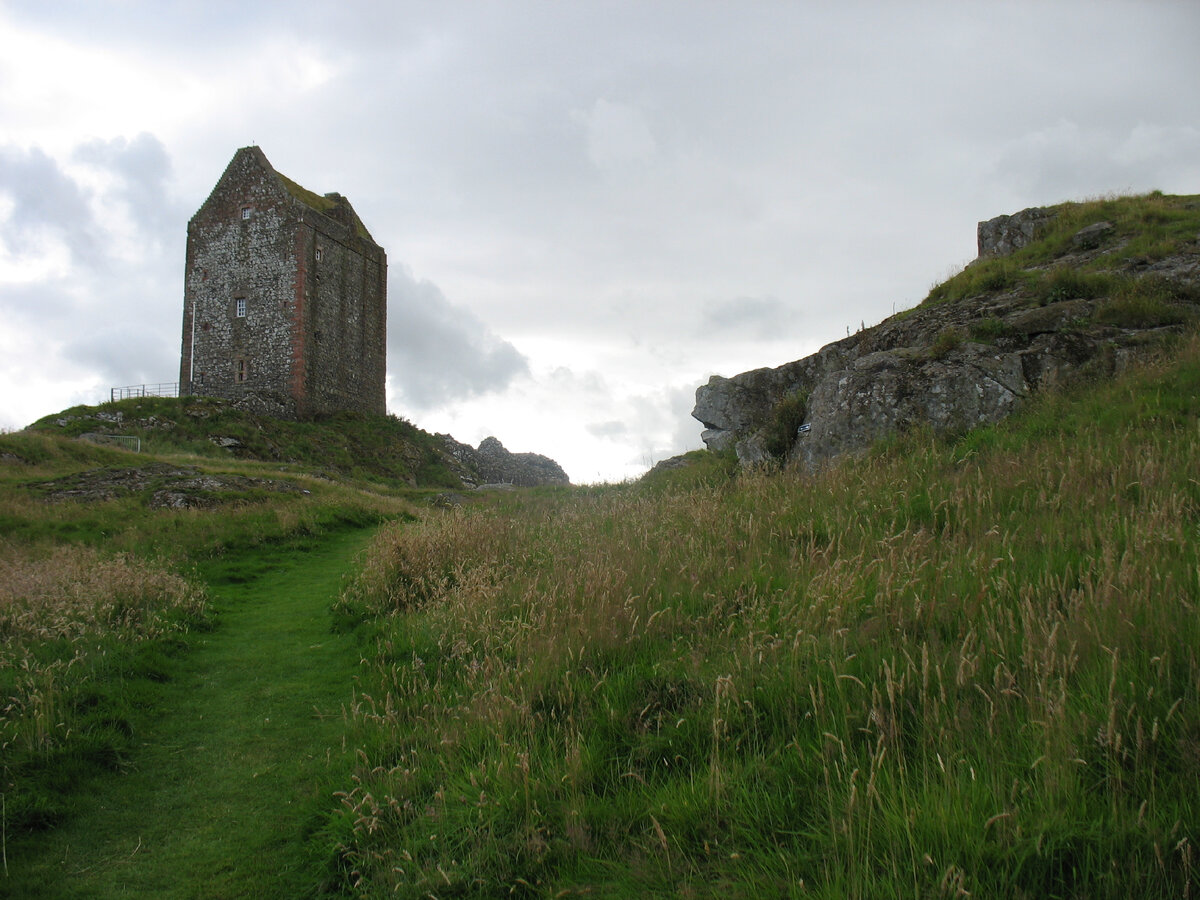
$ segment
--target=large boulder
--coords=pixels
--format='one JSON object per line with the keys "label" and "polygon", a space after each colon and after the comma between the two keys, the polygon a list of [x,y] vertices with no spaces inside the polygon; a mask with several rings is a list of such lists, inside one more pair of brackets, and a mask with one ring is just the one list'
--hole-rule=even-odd
{"label": "large boulder", "polygon": [[1038,239],[1055,217],[1055,213],[1050,210],[1035,207],[1010,215],[1004,215],[979,223],[977,229],[978,257],[985,258],[1008,255]]}

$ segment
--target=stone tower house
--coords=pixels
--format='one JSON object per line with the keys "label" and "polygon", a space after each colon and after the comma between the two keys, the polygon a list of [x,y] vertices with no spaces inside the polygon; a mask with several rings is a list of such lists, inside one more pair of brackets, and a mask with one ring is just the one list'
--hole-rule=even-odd
{"label": "stone tower house", "polygon": [[385,414],[386,340],[386,258],[346,199],[337,193],[316,195],[275,171],[258,146],[239,149],[209,196],[188,224],[180,384],[182,392],[228,399],[253,410],[285,418],[299,418],[346,410]]}

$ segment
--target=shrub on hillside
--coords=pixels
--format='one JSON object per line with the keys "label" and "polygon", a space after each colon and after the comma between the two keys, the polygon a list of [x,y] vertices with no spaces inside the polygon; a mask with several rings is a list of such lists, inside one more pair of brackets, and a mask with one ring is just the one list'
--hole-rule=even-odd
{"label": "shrub on hillside", "polygon": [[774,458],[781,459],[786,457],[796,440],[798,429],[806,420],[809,395],[808,391],[799,391],[785,397],[775,407],[765,435],[765,448]]}

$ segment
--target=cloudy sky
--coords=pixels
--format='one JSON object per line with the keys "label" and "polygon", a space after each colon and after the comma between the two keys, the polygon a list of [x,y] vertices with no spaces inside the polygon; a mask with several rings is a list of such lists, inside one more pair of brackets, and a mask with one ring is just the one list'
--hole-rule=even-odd
{"label": "cloudy sky", "polygon": [[634,477],[656,460],[699,445],[700,425],[689,417],[696,387],[709,377],[792,360],[911,305],[974,255],[976,221],[1030,206],[1125,192],[1200,193],[1200,1],[977,2],[614,0],[414,2],[190,0],[0,0],[0,429],[15,429],[73,404],[101,402],[112,387],[178,378],[186,226],[238,147],[258,143],[276,168],[314,191],[345,193],[389,257],[389,409],[421,426],[474,444],[494,433],[510,450],[542,452],[559,460],[576,483]]}

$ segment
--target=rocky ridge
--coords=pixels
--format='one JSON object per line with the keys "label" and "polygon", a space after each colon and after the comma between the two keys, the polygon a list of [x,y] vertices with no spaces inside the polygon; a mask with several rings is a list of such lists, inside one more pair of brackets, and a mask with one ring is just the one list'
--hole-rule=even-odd
{"label": "rocky ridge", "polygon": [[511,486],[570,485],[568,476],[558,463],[547,457],[532,453],[511,453],[494,436],[486,437],[477,449],[456,440],[448,434],[438,434],[456,473],[466,487],[478,488],[499,485]]}
{"label": "rocky ridge", "polygon": [[[1188,237],[1157,241],[1150,252],[1128,251],[1147,246],[1135,223],[1097,218],[1123,208],[1097,203],[1085,208],[1095,221],[1083,221],[1076,205],[1032,209],[982,222],[978,226],[979,257],[958,276],[936,289],[924,303],[792,363],[749,371],[730,378],[715,376],[697,389],[693,416],[705,426],[702,438],[711,451],[734,451],[743,466],[781,460],[814,468],[842,454],[859,452],[890,433],[924,425],[942,434],[1000,420],[1020,408],[1031,396],[1080,376],[1112,374],[1196,318],[1200,300],[1200,197],[1152,197],[1171,214],[1170,222],[1193,229]],[[1167,216],[1144,212],[1145,224]]]}

